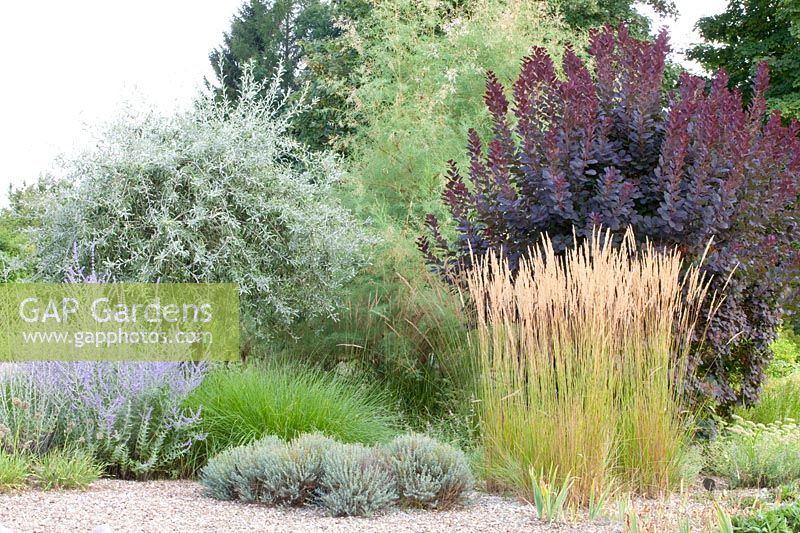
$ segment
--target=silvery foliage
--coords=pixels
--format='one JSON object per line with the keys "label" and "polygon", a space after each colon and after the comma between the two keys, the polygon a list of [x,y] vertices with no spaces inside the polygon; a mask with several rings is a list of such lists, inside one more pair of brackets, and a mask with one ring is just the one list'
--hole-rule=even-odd
{"label": "silvery foliage", "polygon": [[234,483],[234,479],[238,474],[238,465],[246,462],[250,452],[250,446],[240,446],[227,449],[210,459],[200,472],[200,482],[203,487],[203,493],[207,496],[222,500],[235,500],[239,498],[237,487]]}
{"label": "silvery foliage", "polygon": [[394,481],[401,503],[405,506],[443,509],[450,507],[462,501],[467,491],[472,488],[474,481],[466,458],[463,452],[451,446],[422,435],[409,434],[397,437],[383,448],[391,467]]}
{"label": "silvery foliage", "polygon": [[339,444],[329,449],[323,460],[323,472],[320,482],[320,491],[319,504],[330,516],[369,516],[394,504],[398,498],[389,467],[378,449],[372,449],[356,444]]}
{"label": "silvery foliage", "polygon": [[179,473],[183,459],[196,441],[204,438],[200,425],[200,411],[193,412],[183,409],[183,401],[201,382],[207,370],[206,363],[143,362],[129,363],[105,362],[41,362],[17,363],[13,370],[0,370],[0,450],[46,455],[50,451],[56,449],[80,449],[90,453],[109,475],[126,478],[149,478]]}
{"label": "silvery foliage", "polygon": [[257,83],[249,67],[244,74],[240,97],[233,102],[206,92],[198,97],[192,110],[164,117],[152,112],[127,114],[103,130],[96,148],[62,164],[71,187],[37,197],[34,209],[39,223],[28,234],[35,251],[31,264],[34,280],[62,280],[75,242],[81,251],[94,247],[105,271],[115,272],[116,281],[169,282],[231,282],[240,285],[243,314],[261,328],[291,323],[296,317],[335,313],[338,291],[366,263],[366,249],[373,241],[364,228],[335,198],[335,187],[342,174],[338,160],[332,154],[312,152],[290,136],[290,125],[308,105],[280,92],[278,72],[271,82]]}
{"label": "silvery foliage", "polygon": [[0,250],[0,283],[12,281],[13,270],[20,267],[15,267],[15,259],[5,252]]}
{"label": "silvery foliage", "polygon": [[274,505],[302,505],[313,500],[316,496],[322,469],[322,462],[325,451],[336,442],[320,434],[308,434],[299,437],[290,443],[285,443],[275,436],[268,436],[252,443],[227,450],[212,458],[202,470],[200,480],[206,495],[219,499],[228,500],[237,499],[248,502],[258,502]]}
{"label": "silvery foliage", "polygon": [[226,450],[209,460],[200,477],[206,495],[217,499],[259,502],[274,505],[316,505],[332,516],[367,516],[390,507],[399,500],[400,506],[443,509],[461,502],[474,483],[466,458],[460,450],[427,437],[413,434],[399,437],[384,446],[368,447],[358,444],[342,444],[319,433],[302,435],[287,443],[272,435],[249,444]]}

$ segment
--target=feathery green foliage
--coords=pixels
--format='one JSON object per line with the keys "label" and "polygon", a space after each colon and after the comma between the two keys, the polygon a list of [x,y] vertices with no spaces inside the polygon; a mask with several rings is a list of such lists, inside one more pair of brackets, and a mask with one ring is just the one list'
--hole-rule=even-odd
{"label": "feathery green foliage", "polygon": [[749,408],[739,408],[736,413],[744,419],[757,423],[767,424],[784,420],[788,418],[800,421],[800,374],[792,374],[781,378],[771,378],[767,381],[758,404]]}

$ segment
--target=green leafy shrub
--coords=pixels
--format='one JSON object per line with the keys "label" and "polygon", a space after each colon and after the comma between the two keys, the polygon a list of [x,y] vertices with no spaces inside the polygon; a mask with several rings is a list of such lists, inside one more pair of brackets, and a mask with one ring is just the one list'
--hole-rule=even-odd
{"label": "green leafy shrub", "polygon": [[91,454],[80,450],[54,450],[34,460],[32,470],[35,482],[38,486],[46,490],[57,489],[85,489],[102,475],[103,467],[97,464]]}
{"label": "green leafy shrub", "polygon": [[466,493],[472,486],[473,480],[466,458],[461,450],[422,435],[411,434],[397,437],[383,448],[391,469],[398,496],[402,504],[407,506],[444,509],[451,507],[461,501]]}
{"label": "green leafy shrub", "polygon": [[773,358],[767,370],[767,374],[771,377],[784,377],[800,370],[800,348],[796,334],[792,330],[782,329],[779,333],[777,338],[770,346],[773,353]]}
{"label": "green leafy shrub", "polygon": [[765,510],[757,510],[749,514],[734,516],[731,521],[734,533],[795,533],[800,530],[800,502],[794,502],[794,503]]}
{"label": "green leafy shrub", "polygon": [[4,491],[15,490],[24,487],[27,480],[30,474],[30,458],[20,453],[12,453],[6,452],[0,449],[0,492]]}
{"label": "green leafy shrub", "polygon": [[758,424],[734,415],[734,422],[729,425],[722,424],[720,436],[709,445],[707,452],[707,468],[709,472],[727,478],[731,487],[775,487],[795,480],[800,479],[800,427],[792,419],[766,424]]}
{"label": "green leafy shrub", "polygon": [[759,403],[750,408],[737,410],[737,414],[743,418],[757,423],[768,424],[789,418],[800,421],[800,374],[791,374],[780,378],[770,378],[767,382],[761,395]]}
{"label": "green leafy shrub", "polygon": [[306,106],[290,103],[279,87],[277,76],[267,86],[253,81],[252,72],[244,71],[238,100],[234,104],[206,92],[197,99],[190,111],[168,116],[137,110],[107,127],[94,150],[65,163],[64,173],[73,186],[51,194],[38,195],[32,208],[35,225],[28,231],[33,250],[31,265],[34,280],[61,280],[68,265],[68,252],[77,241],[82,265],[89,262],[88,251],[92,249],[103,259],[102,268],[123,282],[231,282],[240,286],[243,315],[250,330],[263,335],[302,316],[329,315],[336,311],[340,289],[366,263],[366,246],[374,241],[363,228],[337,201],[334,193],[342,173],[336,156],[310,151],[290,135],[291,122]]}
{"label": "green leafy shrub", "polygon": [[331,516],[369,516],[392,505],[398,497],[392,479],[391,471],[385,459],[377,450],[367,448],[358,444],[341,444],[329,450],[323,461],[323,474],[320,481],[320,493],[319,504]]}
{"label": "green leafy shrub", "polygon": [[202,407],[201,428],[206,434],[205,440],[197,442],[193,451],[194,467],[201,467],[206,459],[225,449],[254,441],[266,435],[276,435],[284,439],[291,439],[305,432],[322,432],[341,441],[370,443],[386,441],[395,435],[398,419],[393,413],[389,400],[383,392],[349,378],[298,364],[273,362],[262,365],[222,368],[211,372],[187,400],[187,406],[192,410]]}

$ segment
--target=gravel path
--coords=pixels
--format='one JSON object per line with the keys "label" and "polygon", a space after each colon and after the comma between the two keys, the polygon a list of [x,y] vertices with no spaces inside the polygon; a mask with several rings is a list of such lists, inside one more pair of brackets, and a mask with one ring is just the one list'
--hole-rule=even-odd
{"label": "gravel path", "polygon": [[27,491],[14,494],[0,494],[0,532],[6,533],[3,526],[14,533],[31,532],[90,532],[97,527],[97,533],[146,532],[296,532],[442,532],[447,531],[468,532],[591,532],[604,533],[620,530],[607,524],[573,526],[565,524],[545,524],[536,520],[534,510],[526,504],[495,496],[475,493],[462,509],[437,512],[413,511],[395,511],[369,518],[329,518],[314,509],[285,509],[214,500],[202,496],[200,486],[192,481],[167,481],[135,482],[112,480],[99,480],[86,491]]}

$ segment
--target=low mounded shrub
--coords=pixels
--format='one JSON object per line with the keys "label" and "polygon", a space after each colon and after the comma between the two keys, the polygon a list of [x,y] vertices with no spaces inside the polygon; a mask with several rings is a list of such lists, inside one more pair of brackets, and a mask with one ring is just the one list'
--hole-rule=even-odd
{"label": "low mounded shrub", "polygon": [[248,458],[252,453],[252,445],[247,445],[231,448],[223,451],[211,459],[202,470],[200,476],[200,481],[204,488],[204,494],[210,497],[221,500],[235,500],[239,498],[239,493],[234,482],[234,476],[239,475],[239,465],[245,464]]}
{"label": "low mounded shrub", "polygon": [[459,450],[426,437],[415,435],[400,437],[385,446],[367,447],[360,444],[344,444],[318,433],[302,435],[287,443],[274,436],[268,436],[255,442],[226,450],[211,459],[201,471],[200,480],[206,495],[218,499],[293,506],[312,504],[319,506],[332,516],[368,516],[389,507],[397,501],[404,506],[439,508],[449,507],[462,500],[464,494],[472,485],[472,477],[463,454]]}
{"label": "low mounded shrub", "polygon": [[292,486],[296,488],[296,495],[292,498],[291,503],[297,505],[312,501],[318,492],[324,467],[323,461],[327,452],[336,446],[336,441],[320,433],[303,434],[295,439],[287,447],[287,453],[291,463]]}
{"label": "low mounded shrub", "polygon": [[201,472],[201,482],[205,488],[205,494],[216,499],[229,500],[240,499],[244,501],[259,502],[277,505],[301,505],[312,499],[317,491],[322,471],[322,463],[325,452],[338,444],[320,433],[301,435],[288,445],[275,436],[268,436],[250,444],[229,449],[211,459]]}
{"label": "low mounded shrub", "polygon": [[343,442],[358,442],[371,443],[387,441],[397,433],[398,418],[393,414],[391,402],[385,393],[342,376],[297,364],[272,362],[262,366],[250,366],[239,368],[222,368],[212,372],[187,400],[186,405],[191,412],[202,408],[201,428],[206,435],[205,440],[196,443],[192,459],[195,468],[202,467],[207,459],[228,448],[250,443],[269,434],[288,440],[307,432],[321,432]]}
{"label": "low mounded shrub", "polygon": [[241,501],[252,502],[278,503],[278,496],[280,471],[285,467],[285,444],[278,437],[269,436],[247,445],[250,451],[241,457],[241,462],[235,464],[231,476],[232,490]]}
{"label": "low mounded shrub", "polygon": [[358,444],[339,444],[331,449],[323,458],[323,472],[320,482],[320,493],[319,504],[330,516],[369,516],[390,506],[396,501],[398,496],[392,481],[392,474],[385,459],[378,450],[367,448]]}
{"label": "low mounded shrub", "polygon": [[744,420],[736,415],[731,425],[722,425],[720,436],[709,445],[707,452],[707,470],[712,474],[723,476],[728,479],[731,488],[744,487],[776,487],[800,479],[800,427],[791,419],[775,422],[767,425]]}
{"label": "low mounded shrub", "polygon": [[397,437],[384,447],[388,462],[391,468],[397,493],[402,504],[411,507],[419,507],[445,509],[459,503],[464,495],[473,485],[473,479],[466,458],[461,450],[422,435],[411,434]]}

